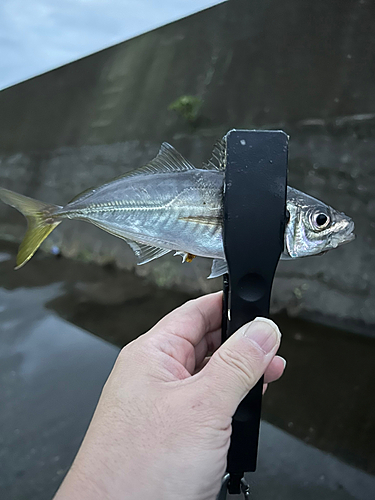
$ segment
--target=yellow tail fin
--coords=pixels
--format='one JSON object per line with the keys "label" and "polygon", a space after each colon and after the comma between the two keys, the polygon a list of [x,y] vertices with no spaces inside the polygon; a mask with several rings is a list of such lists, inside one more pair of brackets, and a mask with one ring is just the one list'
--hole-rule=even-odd
{"label": "yellow tail fin", "polygon": [[20,211],[26,218],[28,222],[28,227],[24,238],[19,248],[16,260],[16,265],[15,269],[21,268],[25,263],[29,261],[46,237],[54,230],[56,226],[60,224],[61,220],[55,220],[53,216],[60,207],[55,205],[47,204],[19,194],[6,189],[0,188],[0,200]]}

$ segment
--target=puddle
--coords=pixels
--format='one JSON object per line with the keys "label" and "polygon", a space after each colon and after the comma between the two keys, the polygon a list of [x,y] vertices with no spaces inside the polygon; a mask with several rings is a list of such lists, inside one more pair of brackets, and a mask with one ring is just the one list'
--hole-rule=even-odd
{"label": "puddle", "polygon": [[[281,315],[274,317],[284,334],[280,352],[288,361],[285,375],[267,391],[263,403],[263,418],[288,433],[319,449],[326,451],[350,464],[375,475],[375,399],[372,394],[375,377],[375,339]],[[1,243],[0,255],[12,255],[11,259],[0,262],[0,308],[0,325],[3,359],[6,345],[17,337],[19,343],[23,337],[29,335],[29,340],[23,340],[22,349],[35,353],[32,363],[37,363],[38,346],[48,341],[47,332],[59,328],[57,320],[66,324],[72,324],[120,347],[146,331],[167,313],[190,298],[188,294],[158,288],[130,272],[121,271],[109,266],[105,267],[43,255],[40,251],[31,263],[18,272],[13,271],[13,261],[16,247],[9,243]],[[21,304],[28,321],[26,325],[11,304]],[[61,346],[62,352],[74,351],[77,346],[70,341]],[[31,362],[22,368],[30,374],[35,367]],[[37,307],[35,302],[41,302],[43,307]]]}
{"label": "puddle", "polygon": [[6,253],[4,252],[0,252],[0,263],[3,262],[7,261],[11,259],[11,254]]}

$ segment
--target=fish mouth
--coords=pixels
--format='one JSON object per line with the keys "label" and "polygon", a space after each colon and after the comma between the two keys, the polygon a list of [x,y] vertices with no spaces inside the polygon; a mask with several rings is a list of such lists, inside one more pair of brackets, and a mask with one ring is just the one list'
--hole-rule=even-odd
{"label": "fish mouth", "polygon": [[335,243],[339,246],[348,243],[352,241],[357,237],[354,233],[354,223],[351,219],[350,221],[349,219],[347,227],[344,234],[340,236],[338,234],[335,239],[336,239]]}
{"label": "fish mouth", "polygon": [[337,244],[340,246],[341,246],[350,242],[356,239],[356,235],[354,233],[350,233],[352,234],[347,235],[345,239]]}
{"label": "fish mouth", "polygon": [[351,220],[349,220],[349,223],[346,232],[346,238],[345,243],[353,240],[357,237],[356,236],[354,233],[354,227],[355,229],[354,222]]}

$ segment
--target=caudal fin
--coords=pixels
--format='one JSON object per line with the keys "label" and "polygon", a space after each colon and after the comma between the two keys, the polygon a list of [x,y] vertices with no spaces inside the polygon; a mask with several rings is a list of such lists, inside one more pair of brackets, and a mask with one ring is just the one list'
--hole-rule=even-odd
{"label": "caudal fin", "polygon": [[29,261],[44,240],[55,228],[61,221],[56,221],[53,216],[60,207],[55,205],[47,204],[0,187],[0,200],[20,211],[26,218],[28,222],[28,227],[24,238],[19,248],[16,260],[16,265],[15,269],[21,268],[25,263]]}

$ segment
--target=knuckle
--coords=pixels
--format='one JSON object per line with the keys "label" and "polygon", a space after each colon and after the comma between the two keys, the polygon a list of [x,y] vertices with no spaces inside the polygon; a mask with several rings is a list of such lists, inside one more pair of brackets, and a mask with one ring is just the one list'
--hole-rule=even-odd
{"label": "knuckle", "polygon": [[[139,339],[136,339],[121,349],[117,359],[117,364],[122,367],[127,367],[137,365],[143,365],[147,360],[150,355],[147,351],[147,344]],[[150,348],[149,351],[153,351]]]}
{"label": "knuckle", "polygon": [[257,376],[256,369],[257,362],[256,355],[254,355],[250,358],[237,351],[233,349],[225,349],[216,353],[221,362],[225,364],[228,370],[235,376],[247,387],[255,383],[259,377]]}
{"label": "knuckle", "polygon": [[138,350],[138,346],[136,341],[133,341],[122,348],[119,354],[118,359],[120,362],[128,362],[130,358],[131,358],[136,354]]}

